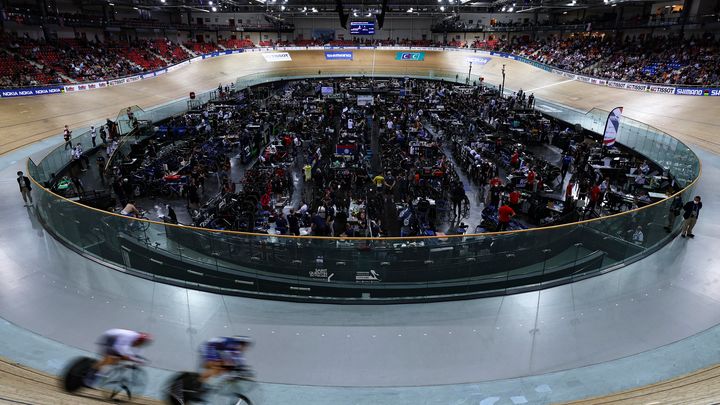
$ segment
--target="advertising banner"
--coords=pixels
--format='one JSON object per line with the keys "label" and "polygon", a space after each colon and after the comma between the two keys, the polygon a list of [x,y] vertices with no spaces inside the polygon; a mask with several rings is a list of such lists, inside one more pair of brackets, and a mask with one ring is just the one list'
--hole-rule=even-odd
{"label": "advertising banner", "polygon": [[412,61],[423,61],[425,56],[425,52],[398,52],[397,51],[395,60]]}
{"label": "advertising banner", "polygon": [[263,53],[262,55],[266,61],[267,62],[275,62],[290,61],[292,60],[290,54],[287,52],[273,52],[269,53]]}
{"label": "advertising banner", "polygon": [[108,81],[108,85],[112,86],[114,85],[118,85],[126,83],[126,79],[124,78],[119,78],[121,79],[117,79]]}
{"label": "advertising banner", "polygon": [[68,85],[64,86],[65,92],[72,92],[88,90],[107,87],[109,82],[102,81],[104,82],[82,83],[84,84]]}
{"label": "advertising banner", "polygon": [[483,65],[487,64],[490,60],[490,58],[486,57],[470,56],[465,58],[467,62],[470,62],[474,64]]}
{"label": "advertising banner", "polygon": [[615,107],[609,114],[606,123],[603,139],[603,144],[606,146],[613,146],[616,140],[619,129],[623,107]]}
{"label": "advertising banner", "polygon": [[353,60],[353,52],[351,51],[341,52],[343,51],[327,51],[326,50],[325,55],[326,60]]}
{"label": "advertising banner", "polygon": [[64,90],[64,86],[46,86],[44,87],[27,88],[9,89],[4,89],[0,90],[0,97],[5,98],[28,96],[32,96],[41,95],[62,93]]}
{"label": "advertising banner", "polygon": [[706,88],[684,87],[677,87],[675,90],[675,94],[680,95],[705,96],[720,96],[720,89],[714,88]]}
{"label": "advertising banner", "polygon": [[630,90],[641,91],[647,91],[649,85],[643,84],[629,83],[625,83],[625,88]]}
{"label": "advertising banner", "polygon": [[190,64],[190,61],[185,61],[178,64],[171,66],[170,66],[165,70],[168,72],[170,72],[180,68],[189,64]]}
{"label": "advertising banner", "polygon": [[669,94],[675,94],[675,87],[668,86],[664,86],[650,85],[648,89],[648,91],[656,93]]}

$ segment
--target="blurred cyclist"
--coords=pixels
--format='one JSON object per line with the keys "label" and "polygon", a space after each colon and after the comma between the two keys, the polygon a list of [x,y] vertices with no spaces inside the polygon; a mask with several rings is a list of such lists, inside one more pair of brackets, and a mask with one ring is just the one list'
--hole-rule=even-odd
{"label": "blurred cyclist", "polygon": [[244,336],[235,336],[233,337],[220,337],[211,339],[201,345],[200,350],[203,370],[199,379],[202,384],[214,377],[231,370],[241,370],[249,373],[249,368],[245,359],[244,352],[249,348],[252,343],[252,339]]}
{"label": "blurred cyclist", "polygon": [[112,329],[103,333],[98,342],[101,348],[103,358],[95,364],[85,378],[85,382],[88,387],[92,386],[100,374],[101,370],[105,367],[114,365],[124,360],[135,362],[140,364],[144,363],[144,359],[140,355],[140,348],[149,344],[152,342],[152,338],[149,334],[123,329]]}

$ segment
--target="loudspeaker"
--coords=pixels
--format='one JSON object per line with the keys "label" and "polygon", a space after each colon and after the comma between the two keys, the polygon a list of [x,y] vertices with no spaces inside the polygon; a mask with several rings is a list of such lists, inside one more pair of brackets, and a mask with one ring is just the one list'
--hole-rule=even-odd
{"label": "loudspeaker", "polygon": [[345,29],[347,29],[347,23],[349,15],[346,15],[343,10],[343,7],[342,0],[336,0],[336,10],[338,13],[341,27]]}
{"label": "loudspeaker", "polygon": [[381,13],[378,15],[377,20],[378,26],[378,30],[380,30],[383,28],[384,22],[385,17],[387,9],[387,5],[388,1],[387,0],[383,0],[382,3]]}

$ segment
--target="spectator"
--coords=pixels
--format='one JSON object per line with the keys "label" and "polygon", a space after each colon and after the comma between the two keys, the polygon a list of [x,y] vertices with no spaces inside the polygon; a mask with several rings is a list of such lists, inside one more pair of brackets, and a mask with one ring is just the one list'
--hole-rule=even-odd
{"label": "spectator", "polygon": [[516,215],[515,211],[509,206],[505,204],[498,209],[498,225],[497,232],[499,232],[507,230],[510,221],[512,217]]}
{"label": "spectator", "polygon": [[681,195],[677,195],[673,200],[670,207],[668,215],[668,222],[665,229],[669,234],[673,228],[677,218],[681,213],[683,209],[683,204]]}
{"label": "spectator", "polygon": [[299,221],[294,208],[291,208],[288,216],[287,219],[288,224],[289,232],[291,235],[300,236]]}
{"label": "spectator", "polygon": [[699,216],[699,213],[702,207],[701,196],[695,196],[693,200],[686,203],[683,207],[684,212],[683,216],[684,220],[683,222],[681,235],[683,238],[687,236],[687,237],[694,238],[695,235],[692,232],[695,225]]}
{"label": "spectator", "polygon": [[17,171],[17,181],[19,185],[20,191],[26,206],[28,206],[28,199],[30,204],[29,205],[33,204],[31,193],[32,188],[31,187],[31,182],[29,178],[24,175],[22,171]]}
{"label": "spectator", "polygon": [[63,134],[63,138],[65,143],[64,148],[66,151],[68,148],[72,148],[71,135],[72,132],[67,125],[64,126]]}

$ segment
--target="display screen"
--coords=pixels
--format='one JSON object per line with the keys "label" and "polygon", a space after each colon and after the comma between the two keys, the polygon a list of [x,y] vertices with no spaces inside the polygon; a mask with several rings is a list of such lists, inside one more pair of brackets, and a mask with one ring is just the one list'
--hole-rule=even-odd
{"label": "display screen", "polygon": [[355,35],[375,35],[375,21],[350,21],[350,34]]}
{"label": "display screen", "polygon": [[334,91],[333,87],[327,87],[323,86],[322,88],[321,86],[321,94],[323,95],[327,95],[332,94],[334,93],[333,89]]}

